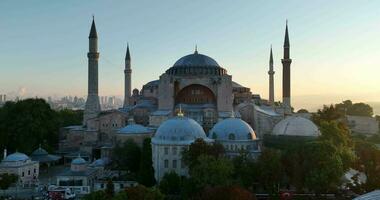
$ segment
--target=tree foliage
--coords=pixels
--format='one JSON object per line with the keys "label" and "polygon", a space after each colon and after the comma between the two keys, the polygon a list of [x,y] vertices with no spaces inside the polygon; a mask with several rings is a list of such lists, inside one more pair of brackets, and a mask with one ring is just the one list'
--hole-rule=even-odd
{"label": "tree foliage", "polygon": [[0,174],[0,189],[3,190],[7,190],[14,182],[15,184],[18,179],[18,176],[14,174],[4,173],[2,174]]}
{"label": "tree foliage", "polygon": [[176,172],[172,171],[170,172],[165,174],[161,180],[159,186],[160,191],[164,194],[167,195],[179,195],[181,191],[181,178]]}
{"label": "tree foliage", "polygon": [[57,111],[52,110],[49,105],[42,99],[26,99],[15,102],[6,102],[4,106],[0,108],[0,149],[7,148],[11,152],[18,151],[29,154],[35,150],[41,144],[49,150],[53,149],[57,146],[59,129],[63,126],[76,124],[80,124],[82,116],[81,112],[67,110]]}
{"label": "tree foliage", "polygon": [[198,163],[189,169],[189,174],[196,184],[198,186],[201,188],[208,186],[225,186],[231,184],[232,180],[233,169],[233,165],[231,161],[225,158],[216,158],[212,156],[208,155],[202,155],[197,158]]}
{"label": "tree foliage", "polygon": [[116,164],[116,168],[123,170],[127,170],[133,173],[137,173],[140,167],[141,151],[140,147],[131,139],[128,139],[122,144],[117,143],[114,149],[113,154],[113,159]]}
{"label": "tree foliage", "polygon": [[267,191],[271,193],[275,193],[278,187],[281,182],[284,172],[284,170],[281,163],[281,152],[277,150],[266,148],[259,157],[257,161],[258,179],[260,183]]}
{"label": "tree foliage", "polygon": [[250,191],[238,186],[219,186],[217,187],[209,187],[205,188],[201,194],[200,199],[215,200],[243,200],[241,199],[248,200],[256,200],[256,198],[254,194],[250,192]]}
{"label": "tree foliage", "polygon": [[341,103],[335,105],[336,108],[342,113],[343,113],[347,115],[362,116],[372,117],[373,115],[373,108],[369,105],[361,102],[359,103],[354,103],[350,100],[346,100]]}
{"label": "tree foliage", "polygon": [[112,180],[110,178],[107,182],[105,192],[107,197],[110,199],[114,196],[115,191],[114,190],[114,185]]}
{"label": "tree foliage", "polygon": [[215,158],[218,158],[224,155],[224,146],[218,143],[207,143],[202,139],[197,139],[190,145],[188,149],[185,149],[182,153],[182,157],[185,164],[191,168],[195,165],[199,163],[198,161],[198,157],[202,155],[209,155]]}
{"label": "tree foliage", "polygon": [[164,196],[158,189],[154,188],[148,188],[142,185],[139,185],[135,187],[130,187],[125,190],[127,197],[128,200],[142,200],[140,199],[149,200],[163,200],[164,198]]}
{"label": "tree foliage", "polygon": [[138,177],[139,183],[144,185],[148,187],[154,186],[156,182],[154,175],[154,170],[152,160],[152,159],[151,139],[147,138],[143,141],[143,145],[141,153],[140,166],[138,174]]}

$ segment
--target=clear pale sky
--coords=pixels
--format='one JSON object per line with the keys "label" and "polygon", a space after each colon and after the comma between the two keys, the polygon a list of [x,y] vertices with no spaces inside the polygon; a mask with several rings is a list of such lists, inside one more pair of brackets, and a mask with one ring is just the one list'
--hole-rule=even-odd
{"label": "clear pale sky", "polygon": [[278,1],[260,1],[202,0],[128,1],[72,0],[62,1],[40,0],[1,0],[0,5],[0,94],[13,95],[19,93],[30,96],[85,95],[87,91],[87,65],[88,37],[92,17],[94,13],[98,32],[100,57],[99,68],[100,95],[123,95],[123,70],[126,45],[128,41],[131,49],[133,75],[133,87],[141,88],[144,83],[156,79],[179,58],[193,52],[196,43],[200,53],[208,55],[213,58],[233,76],[233,80],[250,88],[254,92],[267,99],[268,93],[268,72],[269,49],[272,43],[275,62],[275,100],[281,100],[281,60],[286,18],[289,20],[289,28],[292,64],[292,99],[296,108],[316,106],[349,98],[355,101],[380,101],[380,1],[356,0]]}

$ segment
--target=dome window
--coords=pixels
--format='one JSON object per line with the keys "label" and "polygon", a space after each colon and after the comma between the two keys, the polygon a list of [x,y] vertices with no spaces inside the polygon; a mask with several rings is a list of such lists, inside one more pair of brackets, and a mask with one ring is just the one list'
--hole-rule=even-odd
{"label": "dome window", "polygon": [[228,137],[230,141],[231,140],[235,140],[235,135],[236,134],[230,133]]}
{"label": "dome window", "polygon": [[250,133],[248,133],[247,138],[248,140],[252,140],[252,134]]}

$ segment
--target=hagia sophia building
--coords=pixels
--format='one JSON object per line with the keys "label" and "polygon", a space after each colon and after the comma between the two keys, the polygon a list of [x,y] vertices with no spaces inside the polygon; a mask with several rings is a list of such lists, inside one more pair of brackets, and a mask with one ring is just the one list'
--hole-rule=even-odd
{"label": "hagia sophia building", "polygon": [[143,85],[141,90],[131,88],[132,79],[132,60],[128,45],[125,60],[124,106],[115,110],[101,111],[98,92],[98,61],[100,57],[98,49],[98,37],[94,19],[93,19],[89,37],[88,68],[88,93],[84,113],[83,124],[61,128],[60,152],[69,155],[76,155],[79,151],[83,157],[93,159],[100,159],[109,154],[115,144],[128,138],[134,139],[140,146],[145,138],[152,138],[152,157],[157,181],[169,170],[174,170],[180,174],[187,175],[186,167],[182,166],[180,151],[188,146],[197,138],[201,138],[209,142],[221,142],[224,146],[228,156],[236,156],[241,148],[251,153],[252,157],[259,155],[262,141],[266,136],[313,137],[320,135],[318,128],[306,117],[292,112],[291,101],[291,70],[290,45],[287,22],[286,24],[282,63],[282,102],[274,102],[274,73],[272,48],[270,51],[268,71],[269,79],[269,99],[261,99],[260,95],[252,94],[251,89],[233,81],[232,75],[221,65],[211,57],[201,54],[197,49],[192,53],[179,58],[173,65],[159,76],[157,80],[153,80]]}

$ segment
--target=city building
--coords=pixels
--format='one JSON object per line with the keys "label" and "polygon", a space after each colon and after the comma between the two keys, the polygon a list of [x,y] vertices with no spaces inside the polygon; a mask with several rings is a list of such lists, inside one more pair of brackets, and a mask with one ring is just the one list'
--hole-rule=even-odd
{"label": "city building", "polygon": [[5,173],[14,174],[18,176],[18,180],[17,184],[24,187],[25,186],[31,186],[37,184],[38,184],[39,170],[39,164],[37,161],[33,161],[25,154],[18,152],[13,153],[8,155],[6,150],[4,150],[4,158],[0,163],[0,174]]}
{"label": "city building", "polygon": [[347,115],[346,118],[349,127],[352,132],[360,134],[366,134],[371,135],[380,133],[379,132],[379,121],[376,120],[376,118],[363,116],[357,116]]}
{"label": "city building", "polygon": [[164,174],[172,171],[176,172],[179,176],[188,176],[188,169],[186,165],[182,162],[182,151],[187,148],[192,143],[197,139],[202,139],[208,142],[212,142],[212,139],[208,139],[202,127],[194,120],[190,118],[183,116],[183,113],[179,112],[178,116],[174,117],[163,122],[157,130],[151,142],[152,144],[152,158],[153,166],[155,173],[155,177],[157,181],[160,181],[164,175]]}

